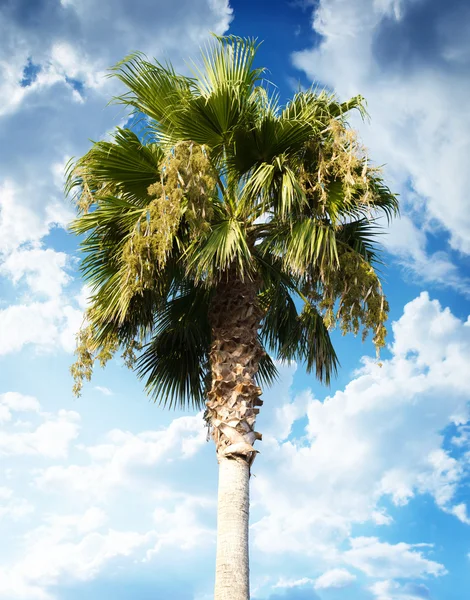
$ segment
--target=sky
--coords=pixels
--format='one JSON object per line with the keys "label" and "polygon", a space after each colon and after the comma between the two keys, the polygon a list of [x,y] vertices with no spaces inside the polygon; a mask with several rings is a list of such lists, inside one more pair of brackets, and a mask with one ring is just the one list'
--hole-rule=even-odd
{"label": "sky", "polygon": [[280,365],[280,381],[266,391],[257,429],[263,433],[251,481],[251,572],[252,600],[468,600],[470,585],[470,416],[469,409],[470,183],[470,4],[465,0],[269,0],[132,0],[0,0],[0,433],[0,600],[157,600],[210,600],[213,588],[217,463],[200,414],[164,411],[147,399],[140,382],[117,359],[97,372],[79,400],[72,397],[69,367],[88,292],[79,275],[77,241],[66,231],[75,211],[63,194],[63,166],[128,119],[120,108],[106,105],[120,89],[118,83],[105,77],[108,68],[133,50],[140,50],[183,71],[211,32],[253,36],[263,41],[258,58],[284,101],[298,89],[316,83],[346,99],[360,92],[367,99],[370,121],[352,120],[392,189],[400,194],[401,216],[383,237],[384,284],[391,306],[388,342],[379,367],[371,343],[333,333],[342,368],[330,388],[323,387],[299,365]]}

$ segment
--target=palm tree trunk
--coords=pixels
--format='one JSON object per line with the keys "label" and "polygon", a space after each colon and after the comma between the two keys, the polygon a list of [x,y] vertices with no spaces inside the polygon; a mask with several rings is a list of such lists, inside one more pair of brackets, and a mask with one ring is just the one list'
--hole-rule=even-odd
{"label": "palm tree trunk", "polygon": [[217,520],[217,554],[216,561],[215,600],[249,600],[249,559],[248,536],[249,514],[249,465],[247,461],[228,458],[222,458],[219,463],[218,515]]}
{"label": "palm tree trunk", "polygon": [[218,286],[211,308],[212,343],[210,356],[212,375],[212,382],[207,403],[207,416],[212,429],[212,436],[215,442],[219,467],[218,525],[215,592],[214,600],[249,600],[248,522],[249,514],[249,484],[250,468],[256,452],[253,446],[256,439],[261,439],[261,435],[254,430],[255,419],[262,402],[259,398],[262,390],[256,385],[255,378],[262,352],[258,339],[258,331],[262,314],[257,302],[257,286],[255,282],[242,282],[233,277]]}

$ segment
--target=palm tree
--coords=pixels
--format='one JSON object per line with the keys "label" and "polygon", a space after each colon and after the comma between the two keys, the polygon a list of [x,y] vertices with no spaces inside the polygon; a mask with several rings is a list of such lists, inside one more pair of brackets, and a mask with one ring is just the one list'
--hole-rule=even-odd
{"label": "palm tree", "polygon": [[377,273],[376,219],[383,213],[388,219],[397,212],[397,201],[369,160],[345,118],[353,108],[365,113],[361,96],[342,103],[326,92],[300,91],[283,107],[262,77],[264,70],[253,66],[257,47],[255,40],[218,36],[202,53],[202,63],[192,63],[193,77],[177,74],[171,66],[149,61],[142,54],[132,54],[111,71],[128,89],[117,100],[138,116],[140,137],[130,129],[117,128],[112,141],[99,141],[69,168],[67,192],[74,195],[80,212],[71,230],[82,237],[82,272],[94,291],[78,338],[76,362],[72,367],[77,395],[84,379],[90,380],[95,359],[103,365],[120,347],[126,363],[145,381],[145,390],[163,405],[202,408],[215,443],[219,470],[218,523],[215,600],[245,600],[249,599],[248,538],[249,476],[256,451],[253,444],[262,437],[255,429],[255,420],[262,403],[260,385],[269,385],[278,373],[271,356],[283,361],[300,361],[327,384],[339,365],[328,331],[338,324],[344,333],[372,332],[376,348],[383,346],[388,308]]}

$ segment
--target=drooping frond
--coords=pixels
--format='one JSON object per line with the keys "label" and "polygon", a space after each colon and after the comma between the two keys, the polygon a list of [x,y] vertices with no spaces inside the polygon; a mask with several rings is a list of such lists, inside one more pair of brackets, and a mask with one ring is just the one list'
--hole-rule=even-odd
{"label": "drooping frond", "polygon": [[199,408],[203,405],[206,389],[208,372],[208,356],[210,345],[210,329],[208,319],[208,309],[210,297],[207,291],[192,287],[167,302],[159,316],[152,338],[146,346],[137,363],[137,371],[140,377],[144,379],[147,391],[159,402],[165,406],[188,405]]}
{"label": "drooping frond", "polygon": [[297,295],[297,302],[304,305],[299,313],[294,300],[295,289],[291,291],[283,282],[279,282],[264,293],[261,299],[262,305],[266,306],[266,316],[263,323],[261,335],[266,346],[274,351],[276,356],[288,362],[298,360],[304,363],[308,372],[314,372],[319,380],[329,385],[331,378],[337,371],[339,363],[321,313],[314,305],[305,298],[301,301]]}
{"label": "drooping frond", "polygon": [[258,372],[256,376],[256,379],[260,386],[264,387],[268,387],[274,384],[278,378],[279,374],[278,370],[271,357],[266,351],[263,356],[259,359]]}
{"label": "drooping frond", "polygon": [[373,264],[379,261],[378,250],[377,236],[384,233],[375,222],[363,218],[357,220],[348,222],[342,225],[336,234],[336,240],[341,246],[345,246],[351,249],[358,254],[369,263]]}

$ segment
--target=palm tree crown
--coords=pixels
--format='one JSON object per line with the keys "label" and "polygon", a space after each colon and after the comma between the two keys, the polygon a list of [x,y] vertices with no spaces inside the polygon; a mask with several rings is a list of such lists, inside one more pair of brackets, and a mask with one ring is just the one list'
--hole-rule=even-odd
{"label": "palm tree crown", "polygon": [[327,331],[338,324],[344,333],[372,332],[376,348],[383,346],[388,308],[377,273],[376,219],[383,213],[388,218],[397,212],[397,197],[389,191],[346,121],[350,110],[365,112],[361,96],[341,103],[332,95],[312,89],[299,92],[283,107],[262,78],[263,70],[253,66],[257,45],[255,40],[216,36],[190,77],[177,74],[171,66],[149,61],[136,53],[117,65],[112,72],[128,89],[118,100],[142,119],[145,135],[139,136],[130,129],[117,129],[112,140],[96,142],[82,158],[70,165],[67,188],[76,199],[80,214],[72,225],[73,232],[83,236],[83,275],[92,288],[91,303],[78,339],[77,360],[72,369],[78,394],[84,378],[89,380],[95,359],[103,364],[121,347],[126,363],[145,379],[146,390],[162,403],[202,406],[211,384],[212,313],[217,290],[240,282],[254,285],[260,349],[257,381],[268,384],[277,373],[270,355],[287,361],[300,360],[323,381],[328,382],[339,364]]}

